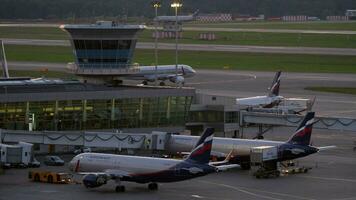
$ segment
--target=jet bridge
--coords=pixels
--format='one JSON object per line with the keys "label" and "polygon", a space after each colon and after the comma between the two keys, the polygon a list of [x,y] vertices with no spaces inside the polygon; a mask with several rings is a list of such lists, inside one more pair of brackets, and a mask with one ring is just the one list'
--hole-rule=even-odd
{"label": "jet bridge", "polygon": [[82,132],[68,131],[30,131],[6,130],[0,129],[0,142],[8,143],[12,143],[21,141],[36,144],[55,145],[78,146],[90,147],[107,148],[118,149],[120,152],[122,149],[139,150],[148,150],[161,151],[166,149],[166,145],[170,138],[170,134],[165,132],[153,132],[148,134],[142,133],[133,133],[111,132],[96,132],[86,131]]}
{"label": "jet bridge", "polygon": [[[240,127],[247,127],[251,125],[251,124],[256,125],[261,125],[284,126],[290,126],[297,127],[303,119],[304,116],[300,115],[289,114],[267,113],[254,112],[240,111]],[[356,119],[350,118],[328,117],[316,117],[315,119],[316,123],[314,124],[314,128],[319,129],[325,129],[343,131],[349,131],[356,132]]]}

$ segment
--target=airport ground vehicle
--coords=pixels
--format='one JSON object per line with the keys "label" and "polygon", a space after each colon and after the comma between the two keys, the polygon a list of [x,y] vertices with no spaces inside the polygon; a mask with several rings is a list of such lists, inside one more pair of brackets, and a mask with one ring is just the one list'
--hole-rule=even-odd
{"label": "airport ground vehicle", "polygon": [[65,162],[59,157],[57,156],[46,156],[44,162],[47,166],[63,166]]}
{"label": "airport ground vehicle", "polygon": [[280,171],[278,168],[278,161],[277,163],[278,155],[278,148],[275,146],[261,146],[259,147],[255,147],[251,148],[250,159],[251,157],[251,167],[253,176],[257,178],[267,178],[271,176],[278,177],[280,176]]}
{"label": "airport ground vehicle", "polygon": [[46,171],[35,170],[33,171],[29,171],[28,176],[29,179],[35,182],[40,182],[55,183],[66,184],[71,183],[72,179],[72,178],[71,174],[67,173],[61,173]]}
{"label": "airport ground vehicle", "polygon": [[302,173],[306,173],[312,168],[308,167],[302,167],[296,166],[294,162],[291,161],[287,162],[278,162],[278,147],[274,146],[261,146],[259,147],[255,147],[251,148],[251,163],[252,175],[258,178],[268,178],[273,177],[277,178],[281,175],[293,174]]}
{"label": "airport ground vehicle", "polygon": [[24,142],[20,142],[17,144],[11,144],[13,145],[5,144],[0,144],[0,162],[3,166],[8,167],[36,167],[40,164],[39,163],[33,156],[33,144],[28,143]]}

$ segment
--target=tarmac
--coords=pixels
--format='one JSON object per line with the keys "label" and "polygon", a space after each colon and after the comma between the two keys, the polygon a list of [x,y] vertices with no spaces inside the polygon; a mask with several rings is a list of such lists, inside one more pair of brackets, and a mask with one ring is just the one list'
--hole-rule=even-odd
{"label": "tarmac", "polygon": [[[298,54],[321,55],[347,55],[349,56],[356,55],[356,49],[352,48],[330,48],[308,47],[292,47],[270,46],[264,46],[242,45],[226,45],[204,44],[179,44],[178,49],[181,50],[193,51],[224,52],[238,52],[257,53],[292,54]],[[33,39],[15,39],[3,38],[4,44],[15,45],[24,45],[47,46],[69,46],[70,42],[67,40],[55,40]],[[150,42],[138,42],[136,48],[139,49],[155,49],[155,44]],[[164,50],[175,50],[175,43],[158,43],[159,49]]]}
{"label": "tarmac", "polygon": [[[58,184],[39,183],[31,182],[27,177],[29,169],[11,169],[6,171],[4,175],[0,175],[0,200],[24,199],[29,200],[52,200],[75,199],[79,200],[116,199],[143,199],[147,200],[164,199],[187,199],[230,200],[234,199],[245,200],[257,200],[261,199],[276,200],[288,199],[293,200],[351,200],[356,199],[356,152],[352,150],[353,147],[352,140],[356,141],[356,135],[351,133],[340,133],[336,134],[318,131],[314,131],[312,139],[318,145],[325,145],[336,144],[338,148],[318,153],[300,160],[295,164],[312,168],[308,173],[284,175],[278,178],[261,179],[257,179],[251,175],[251,172],[238,169],[225,172],[208,175],[200,178],[180,182],[159,184],[159,191],[149,191],[146,184],[141,184],[122,182],[126,187],[126,193],[116,193],[114,189],[116,184],[112,181],[101,187],[93,189],[87,189],[81,183],[81,178],[78,174],[73,177],[80,184],[56,185]],[[42,166],[40,169],[61,172],[69,171],[67,167],[56,167]],[[288,135],[275,133],[267,136],[271,139],[286,139]],[[62,157],[65,161],[69,161],[73,155],[63,155]],[[39,157],[40,162],[43,157]]]}

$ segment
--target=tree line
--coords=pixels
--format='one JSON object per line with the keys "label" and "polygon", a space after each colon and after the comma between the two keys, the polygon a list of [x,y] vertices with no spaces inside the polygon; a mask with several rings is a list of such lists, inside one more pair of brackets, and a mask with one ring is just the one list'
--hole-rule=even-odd
{"label": "tree line", "polygon": [[[0,19],[57,19],[80,18],[111,17],[153,17],[154,11],[151,5],[151,0],[0,0]],[[230,13],[234,15],[255,15],[264,14],[269,17],[289,15],[303,15],[323,17],[330,15],[344,15],[347,9],[356,9],[356,0],[184,0],[180,13],[190,14],[199,9],[201,13]],[[174,13],[170,6],[171,0],[161,0],[162,6],[159,10],[159,15],[173,15]]]}

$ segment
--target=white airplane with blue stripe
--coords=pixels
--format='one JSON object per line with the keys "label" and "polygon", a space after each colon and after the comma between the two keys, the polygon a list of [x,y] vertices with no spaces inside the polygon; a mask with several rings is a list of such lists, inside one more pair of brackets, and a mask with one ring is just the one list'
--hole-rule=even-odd
{"label": "white airplane with blue stripe", "polygon": [[228,169],[239,167],[237,164],[227,164],[230,156],[229,154],[225,160],[226,161],[216,162],[209,162],[211,153],[214,129],[212,128],[207,128],[199,140],[189,157],[184,160],[181,160],[158,158],[120,155],[96,153],[87,153],[79,154],[70,161],[69,166],[70,170],[85,175],[83,178],[83,183],[86,188],[94,188],[99,187],[105,184],[110,180],[114,180],[117,184],[116,189],[117,192],[121,192],[125,191],[125,187],[120,183],[123,181],[134,182],[142,184],[148,183],[148,188],[151,190],[158,190],[158,183],[165,182],[176,182],[204,176],[208,174],[227,170]]}
{"label": "white airplane with blue stripe", "polygon": [[280,81],[281,71],[278,71],[275,76],[271,86],[269,89],[269,93],[265,96],[259,96],[243,98],[237,98],[236,100],[236,104],[242,106],[254,107],[271,108],[280,104],[280,103],[284,98],[284,97],[279,95]]}

